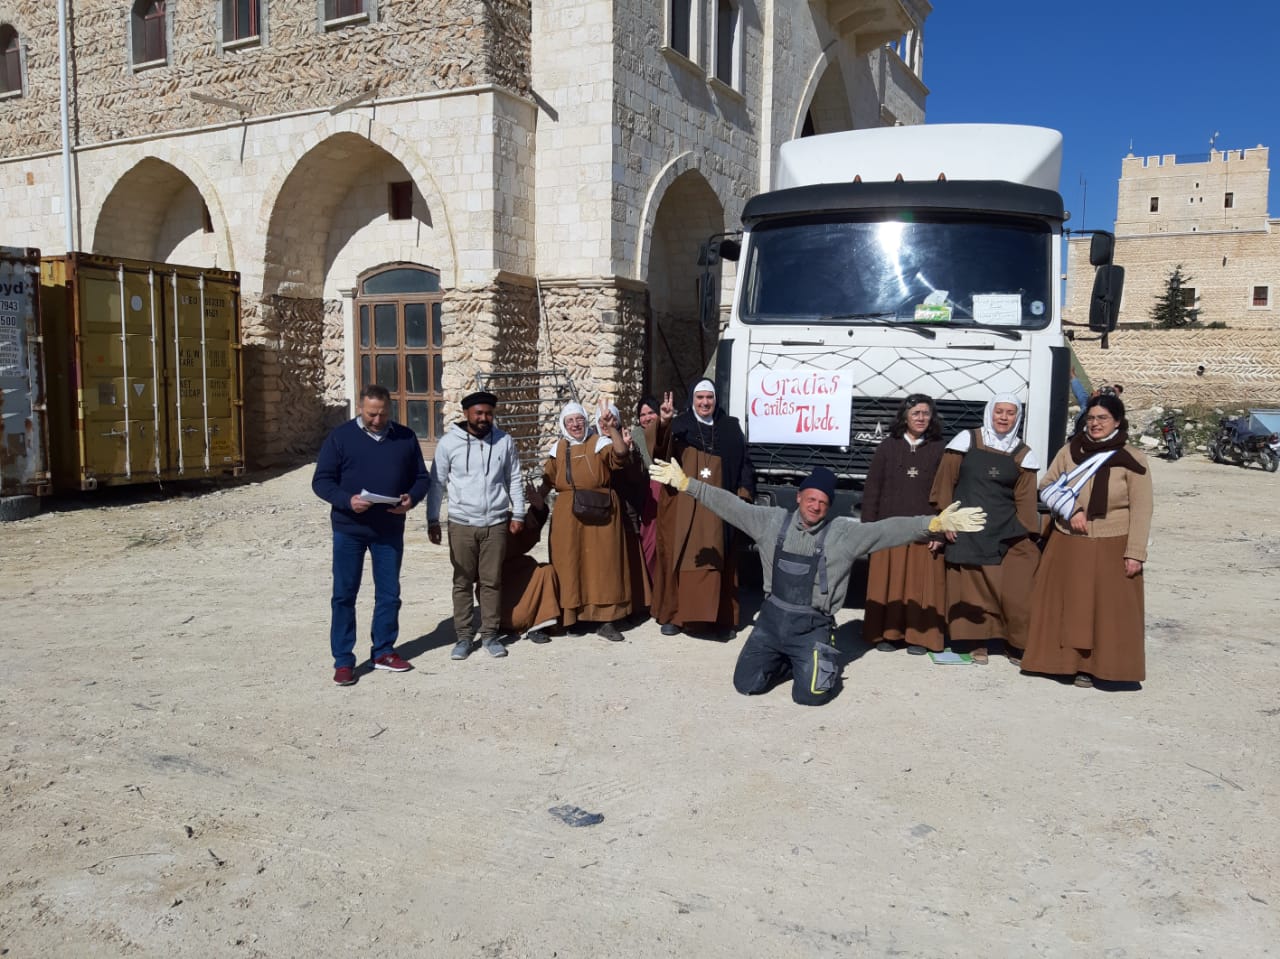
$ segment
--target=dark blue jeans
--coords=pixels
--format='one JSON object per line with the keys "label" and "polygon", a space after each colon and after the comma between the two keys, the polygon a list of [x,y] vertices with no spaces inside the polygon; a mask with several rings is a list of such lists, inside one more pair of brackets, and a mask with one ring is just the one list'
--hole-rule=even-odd
{"label": "dark blue jeans", "polygon": [[400,591],[400,573],[403,555],[403,532],[381,537],[360,537],[334,530],[333,535],[333,580],[331,632],[331,647],[335,668],[355,667],[356,622],[355,605],[361,582],[366,550],[370,554],[375,593],[375,598],[371,632],[373,660],[392,652],[398,636],[398,614],[401,606]]}

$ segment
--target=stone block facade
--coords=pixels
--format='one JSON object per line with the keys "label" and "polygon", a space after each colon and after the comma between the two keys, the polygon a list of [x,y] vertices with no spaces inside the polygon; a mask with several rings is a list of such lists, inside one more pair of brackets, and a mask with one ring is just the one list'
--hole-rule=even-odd
{"label": "stone block facade", "polygon": [[[130,54],[130,4],[91,0],[70,2],[72,183],[64,185],[59,152],[57,39],[53,6],[12,0],[0,14],[19,31],[26,64],[22,94],[0,99],[0,241],[62,253],[69,224],[74,248],[107,254],[236,270],[241,272],[248,454],[257,465],[308,457],[332,422],[348,414],[373,346],[360,342],[358,323],[365,279],[403,264],[436,281],[443,370],[431,386],[451,409],[484,369],[564,369],[588,403],[607,392],[628,418],[641,390],[681,389],[699,376],[716,338],[698,327],[698,246],[709,234],[734,229],[747,197],[767,187],[779,144],[804,132],[922,121],[926,90],[920,77],[921,29],[930,8],[925,0],[755,4],[709,0],[365,0],[364,15],[326,24],[317,0],[270,0],[259,38],[224,44],[218,1],[168,3],[168,57],[141,67]],[[691,31],[684,49],[672,26],[684,3]],[[718,277],[721,307],[728,303],[735,275],[729,265]]]}
{"label": "stone block facade", "polygon": [[[1268,148],[1261,146],[1251,150],[1217,151],[1203,158],[1126,156],[1119,187],[1115,261],[1127,270],[1119,318],[1120,328],[1110,339],[1111,349],[1103,352],[1084,331],[1075,348],[1091,377],[1124,383],[1127,399],[1142,405],[1219,404],[1276,405],[1280,396],[1280,222],[1268,217]],[[1150,314],[1176,266],[1180,266],[1202,324],[1223,323],[1227,329],[1152,330]],[[1088,239],[1075,239],[1068,243],[1068,280],[1064,321],[1081,326],[1086,325],[1093,272],[1088,263]]]}

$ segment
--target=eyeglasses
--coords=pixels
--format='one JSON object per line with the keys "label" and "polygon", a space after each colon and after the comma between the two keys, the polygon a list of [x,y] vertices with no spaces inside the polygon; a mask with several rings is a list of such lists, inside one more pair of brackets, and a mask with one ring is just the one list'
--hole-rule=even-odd
{"label": "eyeglasses", "polygon": [[1108,421],[1112,421],[1115,419],[1109,414],[1104,414],[1102,415],[1090,416],[1086,417],[1086,423],[1104,423]]}

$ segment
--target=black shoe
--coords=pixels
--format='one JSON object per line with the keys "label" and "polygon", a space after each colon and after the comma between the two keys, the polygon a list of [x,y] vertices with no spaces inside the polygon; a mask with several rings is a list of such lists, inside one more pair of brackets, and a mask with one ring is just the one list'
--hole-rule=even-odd
{"label": "black shoe", "polygon": [[538,629],[529,632],[525,638],[535,644],[545,644],[550,642],[551,638],[545,630]]}
{"label": "black shoe", "polygon": [[612,622],[607,622],[600,625],[597,630],[597,634],[603,638],[611,642],[620,642],[624,641],[624,636]]}
{"label": "black shoe", "polygon": [[681,631],[680,627],[672,623],[662,624],[660,631],[663,636],[672,636],[679,635]]}
{"label": "black shoe", "polygon": [[883,640],[876,644],[876,649],[879,651],[883,651],[887,652],[891,651],[895,651],[896,647],[894,643]]}
{"label": "black shoe", "polygon": [[907,652],[911,655],[926,655],[927,650],[923,645],[909,644],[907,647]]}

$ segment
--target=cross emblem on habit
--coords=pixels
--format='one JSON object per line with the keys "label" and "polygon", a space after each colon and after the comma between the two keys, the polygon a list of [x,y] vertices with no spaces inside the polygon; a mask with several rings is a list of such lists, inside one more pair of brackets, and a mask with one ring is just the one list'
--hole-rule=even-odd
{"label": "cross emblem on habit", "polygon": [[992,478],[998,478],[1000,472],[999,467],[992,466],[988,471],[988,475]]}
{"label": "cross emblem on habit", "polygon": [[912,466],[906,472],[908,477],[915,478],[920,473],[916,467]]}
{"label": "cross emblem on habit", "polygon": [[709,468],[704,467],[699,470],[699,477],[704,480],[710,478],[711,472]]}

